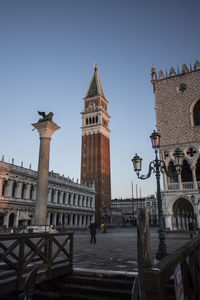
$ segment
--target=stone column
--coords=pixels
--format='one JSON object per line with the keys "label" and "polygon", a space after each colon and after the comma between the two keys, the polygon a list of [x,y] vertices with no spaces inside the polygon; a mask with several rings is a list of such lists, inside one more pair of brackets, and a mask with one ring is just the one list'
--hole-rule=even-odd
{"label": "stone column", "polygon": [[48,190],[48,202],[51,203],[52,191],[52,189],[50,187]]}
{"label": "stone column", "polygon": [[73,206],[74,202],[73,204],[74,197],[74,193],[71,193],[70,200],[70,205]]}
{"label": "stone column", "polygon": [[86,198],[88,197],[84,196],[83,201],[83,207],[87,206],[86,205]]}
{"label": "stone column", "polygon": [[10,197],[12,196],[12,193],[13,181],[9,179],[7,182],[5,196]]}
{"label": "stone column", "polygon": [[36,192],[37,188],[36,190],[36,185],[34,185],[33,192],[32,200],[36,200]]}
{"label": "stone column", "polygon": [[22,182],[17,182],[16,189],[15,197],[17,198],[21,198],[22,194]]}
{"label": "stone column", "polygon": [[57,213],[55,211],[53,214],[53,225],[57,225],[56,222],[57,224],[56,220],[57,222]]}
{"label": "stone column", "polygon": [[193,189],[197,189],[198,191],[198,186],[196,178],[196,167],[194,166],[192,166],[192,170],[193,184]]}
{"label": "stone column", "polygon": [[19,210],[17,210],[14,218],[14,226],[17,227],[18,226],[19,218]]}
{"label": "stone column", "polygon": [[163,178],[164,190],[167,191],[168,190],[168,186],[167,175],[164,171],[163,173]]}
{"label": "stone column", "polygon": [[79,205],[78,204],[78,196],[80,195],[76,194],[75,197],[75,206]]}
{"label": "stone column", "polygon": [[166,215],[165,218],[165,227],[170,229],[171,231],[172,229],[172,219],[171,215]]}
{"label": "stone column", "polygon": [[200,215],[198,213],[196,216],[197,224],[197,228],[200,229]]}
{"label": "stone column", "polygon": [[7,228],[8,228],[9,222],[9,212],[7,212],[4,216],[3,225]]}
{"label": "stone column", "polygon": [[63,218],[62,219],[63,213],[59,213],[59,226],[63,226],[62,222]]}
{"label": "stone column", "polygon": [[70,203],[69,200],[70,202],[69,196],[69,192],[67,192],[66,195],[65,200],[65,204],[70,205]]}
{"label": "stone column", "polygon": [[47,225],[50,225],[50,218],[51,212],[48,212],[47,215]]}
{"label": "stone column", "polygon": [[40,137],[40,142],[39,161],[38,165],[37,188],[37,193],[36,198],[35,211],[34,224],[37,225],[46,225],[47,204],[48,196],[48,185],[49,167],[50,145],[51,136],[52,136],[54,132],[60,128],[58,125],[51,121],[42,121],[31,125],[38,130]]}
{"label": "stone column", "polygon": [[54,190],[53,201],[53,203],[58,203],[58,190]]}
{"label": "stone column", "polygon": [[58,201],[59,204],[63,204],[63,192],[64,191],[60,190]]}
{"label": "stone column", "polygon": [[26,183],[25,188],[24,195],[24,199],[29,200],[30,198],[30,191],[31,185],[28,183]]}
{"label": "stone column", "polygon": [[178,176],[179,190],[183,190],[183,187],[181,175],[180,173]]}
{"label": "stone column", "polygon": [[79,202],[80,207],[83,206],[83,195],[81,195],[80,198],[80,204]]}

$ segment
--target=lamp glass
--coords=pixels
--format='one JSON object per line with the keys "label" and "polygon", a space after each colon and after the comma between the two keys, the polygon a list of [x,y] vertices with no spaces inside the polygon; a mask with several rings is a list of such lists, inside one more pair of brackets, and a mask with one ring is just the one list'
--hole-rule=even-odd
{"label": "lamp glass", "polygon": [[182,166],[183,161],[184,157],[184,154],[182,150],[178,148],[177,148],[174,153],[173,155],[174,157],[175,162],[175,166]]}
{"label": "lamp glass", "polygon": [[140,158],[136,153],[132,160],[135,173],[136,172],[137,172],[141,171],[142,163],[142,158]]}
{"label": "lamp glass", "polygon": [[160,134],[154,130],[154,131],[150,137],[151,139],[152,144],[152,148],[156,149],[160,147]]}

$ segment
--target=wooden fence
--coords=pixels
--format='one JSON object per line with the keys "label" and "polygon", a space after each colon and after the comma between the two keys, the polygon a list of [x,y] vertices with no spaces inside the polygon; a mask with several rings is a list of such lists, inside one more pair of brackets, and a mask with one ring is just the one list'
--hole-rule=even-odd
{"label": "wooden fence", "polygon": [[8,292],[12,292],[16,290],[23,290],[25,281],[29,273],[38,265],[36,282],[37,283],[65,274],[69,274],[72,272],[73,254],[73,233],[64,233],[56,234],[42,233],[32,233],[30,234],[6,234],[0,235],[0,295],[7,294]]}
{"label": "wooden fence", "polygon": [[179,286],[180,287],[176,286],[177,293],[181,293],[181,289],[183,289],[184,299],[193,300],[200,300],[200,237],[197,237],[192,240],[177,250],[172,254],[167,256],[163,259],[156,266],[143,270],[140,278],[141,282],[141,287],[144,292],[144,299],[158,300],[166,300],[171,299],[172,294],[175,300],[175,291],[174,282],[175,278],[174,273],[177,267],[180,266],[181,274],[182,279],[179,276]]}

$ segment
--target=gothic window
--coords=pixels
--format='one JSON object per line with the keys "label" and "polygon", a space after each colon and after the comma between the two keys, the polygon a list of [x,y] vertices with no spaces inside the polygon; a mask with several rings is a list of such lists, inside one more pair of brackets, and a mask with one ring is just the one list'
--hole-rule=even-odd
{"label": "gothic window", "polygon": [[98,123],[98,116],[96,116],[96,123]]}
{"label": "gothic window", "polygon": [[92,121],[93,125],[95,122],[95,118],[93,116]]}
{"label": "gothic window", "polygon": [[193,182],[192,172],[189,164],[186,159],[185,161],[184,159],[181,173],[182,182]]}
{"label": "gothic window", "polygon": [[168,176],[168,182],[173,183],[177,183],[178,181],[178,175],[175,167],[173,162],[171,161],[169,162],[168,171],[171,176]]}
{"label": "gothic window", "polygon": [[88,118],[86,118],[86,125],[88,125]]}
{"label": "gothic window", "polygon": [[195,105],[193,111],[193,115],[194,125],[200,125],[200,100],[198,100],[198,101]]}
{"label": "gothic window", "polygon": [[200,157],[197,161],[196,168],[196,179],[198,183],[200,180]]}
{"label": "gothic window", "polygon": [[89,119],[89,124],[91,124],[91,116]]}

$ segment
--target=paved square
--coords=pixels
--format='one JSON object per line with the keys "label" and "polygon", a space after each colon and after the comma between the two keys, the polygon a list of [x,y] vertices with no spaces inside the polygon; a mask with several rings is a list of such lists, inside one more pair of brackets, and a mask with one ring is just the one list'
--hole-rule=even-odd
{"label": "paved square", "polygon": [[[84,268],[110,270],[132,272],[137,268],[137,232],[136,228],[122,228],[118,229],[111,229],[106,233],[97,232],[96,239],[97,237],[97,244],[90,244],[90,236],[89,232],[80,234],[76,233],[74,235],[74,268]],[[169,254],[186,243],[190,241],[188,233],[171,233],[166,235],[167,250]],[[151,228],[151,239],[152,259],[154,259],[158,248],[158,237],[157,228]]]}

